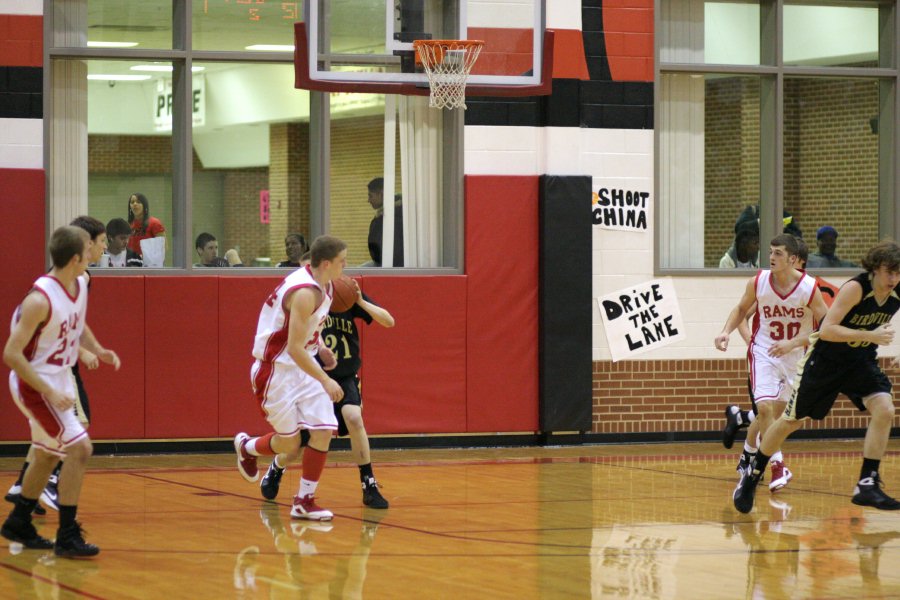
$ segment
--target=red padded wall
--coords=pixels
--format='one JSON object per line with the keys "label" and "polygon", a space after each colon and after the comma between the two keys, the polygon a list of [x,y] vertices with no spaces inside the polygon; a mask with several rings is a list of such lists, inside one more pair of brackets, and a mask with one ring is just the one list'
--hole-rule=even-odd
{"label": "red padded wall", "polygon": [[89,433],[93,439],[140,439],[145,437],[144,423],[145,401],[145,277],[108,277],[96,276],[92,278],[87,321],[100,343],[118,354],[122,363],[121,369],[117,372],[110,366],[102,363],[98,369],[91,371],[80,365],[80,369],[90,403],[92,421]]}
{"label": "red padded wall", "polygon": [[[21,301],[30,288],[32,282],[44,271],[46,238],[45,231],[44,170],[0,169],[0,222],[7,224],[10,228],[8,235],[0,236],[0,254],[3,258],[3,283],[0,287],[0,338],[4,344],[8,336],[8,323],[15,308]],[[9,369],[0,361],[0,440],[27,439],[28,429],[26,421],[12,401],[8,387]]]}
{"label": "red padded wall", "polygon": [[396,321],[395,328],[385,329],[375,323],[364,328],[362,351],[363,368],[361,373],[366,427],[369,433],[455,433],[467,431],[466,390],[466,278],[461,276],[419,277],[366,277],[361,279],[364,291],[393,315]]}
{"label": "red padded wall", "polygon": [[[394,314],[398,326],[388,330],[376,324],[362,330],[363,376],[367,428],[372,434],[536,431],[538,425],[537,352],[537,177],[477,177],[466,177],[466,276],[360,277],[364,290]],[[92,286],[89,321],[102,342],[120,353],[124,366],[118,374],[104,367],[85,376],[94,414],[92,434],[96,439],[137,439],[230,437],[238,430],[263,431],[266,426],[249,394],[250,351],[259,305],[280,277],[97,277]],[[44,266],[44,230],[43,171],[3,171],[0,192],[0,211],[0,217],[17,224],[17,235],[0,238],[0,250],[17,268],[8,270],[0,297],[0,318],[9,314]],[[0,388],[0,440],[27,440],[27,431],[3,384]],[[23,235],[38,242],[22,244]]]}
{"label": "red padded wall", "polygon": [[218,433],[218,294],[218,279],[214,277],[146,277],[145,282],[145,377],[146,381],[145,436],[151,439],[188,437],[215,437]]}
{"label": "red padded wall", "polygon": [[466,272],[468,277],[466,366],[467,432],[508,431],[536,431],[538,427],[538,213],[538,176],[467,176],[465,180],[466,200],[465,236],[466,244]]}
{"label": "red padded wall", "polygon": [[282,279],[277,277],[223,277],[219,279],[218,334],[220,342],[218,346],[218,384],[219,388],[218,435],[222,437],[233,437],[237,432],[264,433],[269,429],[251,389],[249,372],[253,361],[251,353],[260,307],[268,295]]}

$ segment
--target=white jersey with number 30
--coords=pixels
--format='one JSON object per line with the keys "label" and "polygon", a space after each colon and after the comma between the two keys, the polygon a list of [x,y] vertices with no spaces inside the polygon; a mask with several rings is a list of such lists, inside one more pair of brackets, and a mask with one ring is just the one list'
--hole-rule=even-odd
{"label": "white jersey with number 30", "polygon": [[332,287],[330,283],[325,290],[315,281],[309,266],[298,269],[286,277],[267,299],[261,308],[252,355],[258,360],[265,362],[274,362],[292,365],[296,364],[286,351],[291,310],[284,303],[286,296],[299,289],[306,287],[312,287],[322,291],[322,301],[313,313],[311,320],[315,327],[311,326],[304,340],[304,347],[313,356],[317,351],[320,333],[326,321],[332,300]]}
{"label": "white jersey with number 30", "polygon": [[[804,273],[792,290],[784,295],[775,290],[772,284],[772,273],[768,270],[760,270],[757,275],[755,284],[756,288],[757,308],[753,319],[751,344],[766,350],[778,341],[794,339],[798,335],[809,336],[813,327],[813,313],[809,306],[816,289],[815,279]],[[791,354],[803,355],[803,348],[796,348]]]}

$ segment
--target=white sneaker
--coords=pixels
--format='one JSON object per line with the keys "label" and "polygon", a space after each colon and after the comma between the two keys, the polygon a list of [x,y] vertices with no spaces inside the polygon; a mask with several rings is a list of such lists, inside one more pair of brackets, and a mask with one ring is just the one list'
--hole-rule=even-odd
{"label": "white sneaker", "polygon": [[299,538],[307,531],[321,532],[326,533],[332,530],[333,526],[330,522],[316,521],[311,521],[307,523],[296,522],[291,524],[291,528],[293,535]]}
{"label": "white sneaker", "polygon": [[300,496],[295,496],[290,514],[292,518],[312,520],[313,521],[325,521],[333,519],[333,513],[318,506],[315,502],[314,496],[310,494],[301,498]]}

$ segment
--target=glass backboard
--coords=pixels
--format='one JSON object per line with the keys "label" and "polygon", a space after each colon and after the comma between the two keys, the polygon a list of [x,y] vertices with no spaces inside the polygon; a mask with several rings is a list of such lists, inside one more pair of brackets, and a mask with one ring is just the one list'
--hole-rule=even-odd
{"label": "glass backboard", "polygon": [[412,42],[418,39],[479,39],[486,43],[469,77],[469,84],[476,86],[531,86],[541,83],[544,37],[544,0],[306,0],[305,6],[307,43],[309,78],[314,81],[427,84],[427,77],[415,60]]}

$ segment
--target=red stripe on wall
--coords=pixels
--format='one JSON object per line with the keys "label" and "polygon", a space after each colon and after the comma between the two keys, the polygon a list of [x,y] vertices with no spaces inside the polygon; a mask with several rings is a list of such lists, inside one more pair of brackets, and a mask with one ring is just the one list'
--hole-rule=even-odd
{"label": "red stripe on wall", "polygon": [[654,65],[653,50],[653,25],[654,16],[652,0],[603,0],[603,22],[608,60],[612,77],[616,81],[637,81],[652,82]]}
{"label": "red stripe on wall", "polygon": [[43,17],[31,15],[0,15],[0,66],[29,67],[41,67],[43,63],[43,47],[42,43]]}
{"label": "red stripe on wall", "polygon": [[553,65],[553,78],[589,80],[590,78],[586,62],[582,31],[576,30],[562,30],[555,30]]}

